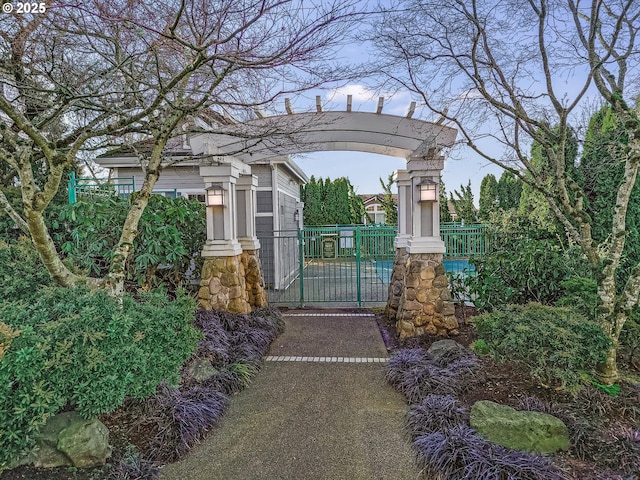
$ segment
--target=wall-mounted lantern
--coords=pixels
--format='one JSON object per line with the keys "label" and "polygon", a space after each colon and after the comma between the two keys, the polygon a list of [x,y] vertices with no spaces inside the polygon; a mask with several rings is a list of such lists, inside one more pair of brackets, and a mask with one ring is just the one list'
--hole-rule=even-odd
{"label": "wall-mounted lantern", "polygon": [[211,207],[212,206],[225,206],[225,191],[223,187],[218,185],[213,185],[206,188],[206,205]]}
{"label": "wall-mounted lantern", "polygon": [[295,222],[299,222],[300,216],[300,214],[298,210],[297,209],[294,213],[293,218]]}
{"label": "wall-mounted lantern", "polygon": [[418,184],[419,194],[419,202],[438,202],[437,186],[437,182],[430,179],[426,179]]}

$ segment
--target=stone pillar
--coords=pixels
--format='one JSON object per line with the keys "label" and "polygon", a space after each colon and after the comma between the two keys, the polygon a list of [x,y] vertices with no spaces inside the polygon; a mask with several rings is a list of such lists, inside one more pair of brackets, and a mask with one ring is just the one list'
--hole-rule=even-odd
{"label": "stone pillar", "polygon": [[225,190],[225,206],[207,207],[207,238],[202,253],[204,262],[198,299],[201,306],[206,309],[214,309],[237,313],[247,313],[251,311],[246,287],[245,270],[241,257],[242,249],[237,237],[237,205],[236,184],[241,174],[250,174],[250,167],[239,160],[232,158],[217,159],[217,165],[201,166],[200,173],[206,186],[219,185]]}
{"label": "stone pillar", "polygon": [[255,234],[256,190],[258,180],[256,175],[240,175],[237,182],[238,226],[239,242],[242,248],[241,260],[245,276],[245,287],[247,294],[247,300],[251,308],[266,307],[268,303],[259,256],[260,243]]}
{"label": "stone pillar", "polygon": [[385,310],[385,315],[389,318],[395,319],[400,304],[400,300],[404,287],[406,267],[407,255],[406,247],[412,230],[412,211],[411,180],[406,170],[398,170],[396,174],[396,183],[398,187],[398,233],[394,241],[394,245],[396,249],[396,253],[389,286],[387,304]]}
{"label": "stone pillar", "polygon": [[[409,180],[408,196],[412,199],[407,201],[411,208],[411,231],[406,240],[406,248],[404,252],[399,247],[394,266],[391,289],[393,293],[388,303],[387,310],[391,316],[395,308],[396,326],[401,338],[427,333],[441,335],[456,334],[458,327],[442,261],[445,250],[444,242],[440,239],[439,222],[439,202],[420,202],[418,189],[421,181],[429,179],[439,183],[439,176],[444,164],[443,157],[435,158],[410,158],[407,163],[407,172]],[[395,284],[393,280],[394,274],[396,278]],[[402,239],[397,243],[403,243]]]}

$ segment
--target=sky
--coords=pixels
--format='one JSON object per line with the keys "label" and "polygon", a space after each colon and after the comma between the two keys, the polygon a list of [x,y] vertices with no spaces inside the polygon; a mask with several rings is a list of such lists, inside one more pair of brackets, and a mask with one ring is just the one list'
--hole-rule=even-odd
{"label": "sky", "polygon": [[[382,192],[379,179],[386,181],[390,173],[396,170],[406,168],[406,159],[362,152],[344,151],[327,151],[294,156],[294,160],[307,175],[326,178],[348,177],[358,194],[373,194]],[[297,112],[315,110],[315,94],[322,95],[323,111],[344,111],[346,107],[347,94],[353,95],[353,111],[375,112],[379,96],[385,97],[383,114],[405,116],[412,100],[408,92],[400,92],[393,94],[384,92],[380,95],[363,84],[353,83],[323,92],[310,92],[294,101]],[[452,192],[471,181],[475,203],[478,204],[480,183],[485,175],[492,173],[498,177],[502,174],[502,169],[481,158],[468,148],[463,146],[457,146],[445,158],[445,167],[443,171],[443,179],[447,192]],[[428,113],[418,107],[413,118],[425,120],[435,120],[428,117]],[[284,114],[284,103],[282,109]]]}

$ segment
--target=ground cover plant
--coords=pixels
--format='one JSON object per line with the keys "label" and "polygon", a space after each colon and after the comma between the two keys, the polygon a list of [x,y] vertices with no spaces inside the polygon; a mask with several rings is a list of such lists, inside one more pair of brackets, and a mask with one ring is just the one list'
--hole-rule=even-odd
{"label": "ground cover plant", "polygon": [[4,346],[0,366],[0,441],[4,447],[0,451],[0,468],[32,446],[33,436],[48,419],[62,409],[74,409],[86,418],[113,411],[124,402],[125,397],[142,398],[152,395],[161,381],[178,382],[180,366],[195,349],[200,333],[191,325],[196,304],[191,297],[180,295],[173,301],[168,299],[164,291],[156,291],[144,294],[135,299],[129,295],[124,295],[121,302],[104,291],[90,291],[85,287],[65,288],[50,286],[38,290],[38,296],[29,301],[0,299],[0,343]]}
{"label": "ground cover plant", "polygon": [[[122,406],[99,417],[110,428],[110,442],[115,449],[110,464],[102,468],[73,471],[64,468],[50,469],[20,468],[3,472],[0,476],[1,480],[11,480],[24,478],[46,480],[69,478],[74,480],[105,479],[114,480],[157,479],[159,464],[179,459],[196,443],[204,437],[219,420],[227,405],[229,396],[243,389],[259,369],[271,343],[285,327],[279,310],[264,307],[247,315],[210,311],[198,311],[195,315],[194,326],[201,334],[190,355],[182,364],[180,375],[171,382],[162,382],[150,397],[142,399],[127,397]],[[193,367],[207,365],[204,376],[202,368]]]}
{"label": "ground cover plant", "polygon": [[[425,478],[468,479],[529,479],[630,480],[639,478],[640,452],[640,386],[630,383],[621,383],[619,395],[612,396],[583,380],[580,389],[572,390],[544,387],[526,364],[507,358],[498,359],[488,355],[474,354],[469,348],[466,353],[456,354],[474,366],[463,368],[459,375],[450,368],[458,359],[436,363],[426,349],[440,337],[426,335],[399,341],[393,323],[381,322],[380,326],[392,342],[386,342],[392,353],[387,369],[387,377],[392,385],[404,395],[409,405],[408,429]],[[567,425],[571,441],[569,450],[548,457],[510,450],[492,443],[477,434],[469,425],[469,411],[477,400],[489,400],[521,410],[537,411],[551,414],[559,418]],[[478,339],[478,332],[473,325],[464,323],[461,308],[458,304],[456,314],[461,325],[460,335],[451,337],[470,348]],[[477,313],[474,308],[467,307],[465,317],[474,317]],[[440,380],[446,378],[448,384],[442,388]]]}

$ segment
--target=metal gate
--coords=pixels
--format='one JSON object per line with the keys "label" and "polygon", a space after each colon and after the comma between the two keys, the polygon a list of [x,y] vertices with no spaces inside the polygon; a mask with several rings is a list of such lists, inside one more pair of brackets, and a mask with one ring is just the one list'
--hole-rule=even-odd
{"label": "metal gate", "polygon": [[286,305],[306,305],[336,303],[347,305],[381,304],[387,301],[389,283],[395,255],[394,241],[397,231],[395,227],[381,226],[338,226],[334,227],[309,227],[301,230],[279,231],[268,237],[260,236],[262,268],[270,303]]}

